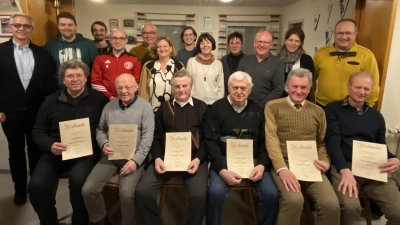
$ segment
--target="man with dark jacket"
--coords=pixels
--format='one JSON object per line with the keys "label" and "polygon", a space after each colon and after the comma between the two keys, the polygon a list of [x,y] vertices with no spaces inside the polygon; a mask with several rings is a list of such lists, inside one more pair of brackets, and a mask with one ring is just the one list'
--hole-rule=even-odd
{"label": "man with dark jacket", "polygon": [[33,142],[31,134],[37,111],[47,95],[51,94],[56,91],[55,67],[51,60],[50,55],[43,49],[29,41],[29,39],[34,28],[32,17],[22,14],[15,14],[10,17],[11,30],[13,37],[8,41],[0,44],[1,59],[0,62],[0,120],[4,132],[8,142],[10,168],[15,190],[14,202],[17,206],[25,203],[27,199],[27,194],[26,190],[27,182],[27,170],[25,154],[25,137],[26,139],[30,174],[32,174],[41,154],[37,145]]}
{"label": "man with dark jacket", "polygon": [[[70,199],[73,210],[72,220],[72,224],[88,224],[88,215],[81,192],[86,179],[97,162],[101,152],[96,141],[96,127],[98,126],[102,110],[108,100],[101,92],[85,87],[90,70],[86,64],[78,60],[70,60],[60,65],[59,74],[66,87],[55,94],[48,96],[40,108],[32,133],[34,140],[44,153],[40,159],[30,181],[28,189],[32,206],[37,213],[41,224],[56,224],[57,220],[57,212],[55,206],[55,197],[53,191],[54,185],[56,181],[63,172],[69,171],[69,181]],[[67,146],[61,142],[59,127],[59,122],[83,118],[89,118],[93,151],[93,155],[62,161],[61,153],[67,150]]]}

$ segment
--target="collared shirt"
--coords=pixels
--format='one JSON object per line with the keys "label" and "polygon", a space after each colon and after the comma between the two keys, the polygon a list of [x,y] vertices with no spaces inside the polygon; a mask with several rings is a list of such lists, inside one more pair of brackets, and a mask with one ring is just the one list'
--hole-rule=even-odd
{"label": "collared shirt", "polygon": [[123,111],[127,109],[135,102],[138,97],[136,94],[135,96],[131,102],[125,106],[122,102],[120,98],[118,101],[119,101],[119,105],[120,107]]}
{"label": "collared shirt", "polygon": [[188,103],[192,106],[194,106],[192,97],[190,96],[189,100],[185,102],[178,102],[175,97],[172,103],[174,106],[175,104],[175,102],[181,106],[182,107],[183,107]]}
{"label": "collared shirt", "polygon": [[246,100],[243,106],[239,107],[234,104],[229,94],[227,97],[227,98],[229,102],[233,108],[237,113],[241,113],[245,108],[247,105],[248,100],[246,98]]}
{"label": "collared shirt", "polygon": [[343,99],[342,102],[342,107],[347,107],[345,106],[352,107],[355,111],[356,109],[356,111],[359,115],[363,115],[368,109],[368,105],[365,101],[361,109],[359,110],[356,108],[350,105],[349,100],[348,102],[348,97],[350,96],[345,96],[347,97]]}
{"label": "collared shirt", "polygon": [[29,43],[25,46],[21,47],[16,43],[14,39],[12,39],[14,48],[14,57],[18,72],[21,82],[25,90],[26,90],[28,86],[31,79],[34,67],[34,59],[32,50],[29,47]]}
{"label": "collared shirt", "polygon": [[[287,100],[292,107],[295,107],[295,103],[291,100],[289,96],[287,96]],[[300,103],[303,108],[305,101],[305,100],[304,100]]]}

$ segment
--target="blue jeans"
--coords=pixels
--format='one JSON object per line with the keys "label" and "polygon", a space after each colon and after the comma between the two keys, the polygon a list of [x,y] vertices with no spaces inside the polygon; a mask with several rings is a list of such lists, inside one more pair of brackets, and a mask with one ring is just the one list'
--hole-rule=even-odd
{"label": "blue jeans", "polygon": [[[256,182],[249,181],[253,186],[258,194],[259,200],[259,205],[257,215],[257,225],[274,225],[276,220],[277,215],[279,210],[279,192],[270,172],[265,170],[262,179]],[[231,187],[214,171],[210,169],[210,179],[209,184],[207,204],[206,211],[206,225],[222,225],[223,208],[229,192]]]}

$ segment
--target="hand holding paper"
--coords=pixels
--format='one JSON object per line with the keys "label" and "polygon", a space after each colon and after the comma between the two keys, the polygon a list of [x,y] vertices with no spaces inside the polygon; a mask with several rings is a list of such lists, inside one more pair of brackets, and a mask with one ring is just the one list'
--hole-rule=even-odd
{"label": "hand holding paper", "polygon": [[196,158],[192,160],[189,165],[188,168],[187,172],[190,174],[195,174],[197,172],[200,162],[201,161],[197,158]]}
{"label": "hand holding paper", "polygon": [[105,143],[103,146],[103,149],[102,150],[105,155],[109,155],[114,153],[112,149],[109,147],[109,143]]}
{"label": "hand holding paper", "polygon": [[258,165],[256,166],[255,166],[248,179],[254,182],[255,182],[261,179],[263,175],[265,169],[263,165]]}
{"label": "hand holding paper", "polygon": [[233,185],[238,184],[242,181],[242,177],[236,173],[235,172],[224,169],[220,171],[219,174],[228,185]]}
{"label": "hand holding paper", "polygon": [[329,170],[330,166],[330,164],[328,164],[328,163],[321,160],[314,160],[314,164],[317,169],[322,173],[324,173]]}
{"label": "hand holding paper", "polygon": [[66,151],[67,150],[67,146],[66,145],[59,142],[54,142],[51,147],[51,152],[55,155],[61,155],[63,151]]}
{"label": "hand holding paper", "polygon": [[165,164],[164,166],[164,161],[162,159],[158,158],[155,161],[155,168],[156,172],[160,174],[164,174],[166,171]]}
{"label": "hand holding paper", "polygon": [[384,163],[379,165],[380,172],[382,173],[386,173],[391,174],[393,173],[399,168],[400,164],[400,160],[397,158],[391,158],[386,162]]}

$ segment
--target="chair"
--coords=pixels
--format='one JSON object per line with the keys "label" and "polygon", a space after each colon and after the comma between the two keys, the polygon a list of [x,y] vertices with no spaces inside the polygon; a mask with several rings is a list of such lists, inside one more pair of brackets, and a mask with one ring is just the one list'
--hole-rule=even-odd
{"label": "chair", "polygon": [[311,201],[307,194],[303,193],[304,202],[303,207],[303,213],[305,217],[305,221],[307,225],[314,225],[314,217],[311,211],[311,207],[310,202]]}
{"label": "chair", "polygon": [[364,208],[366,223],[368,225],[372,225],[372,216],[370,204],[370,200],[368,196],[365,193],[361,192],[359,194],[359,198],[362,198],[364,202]]}

